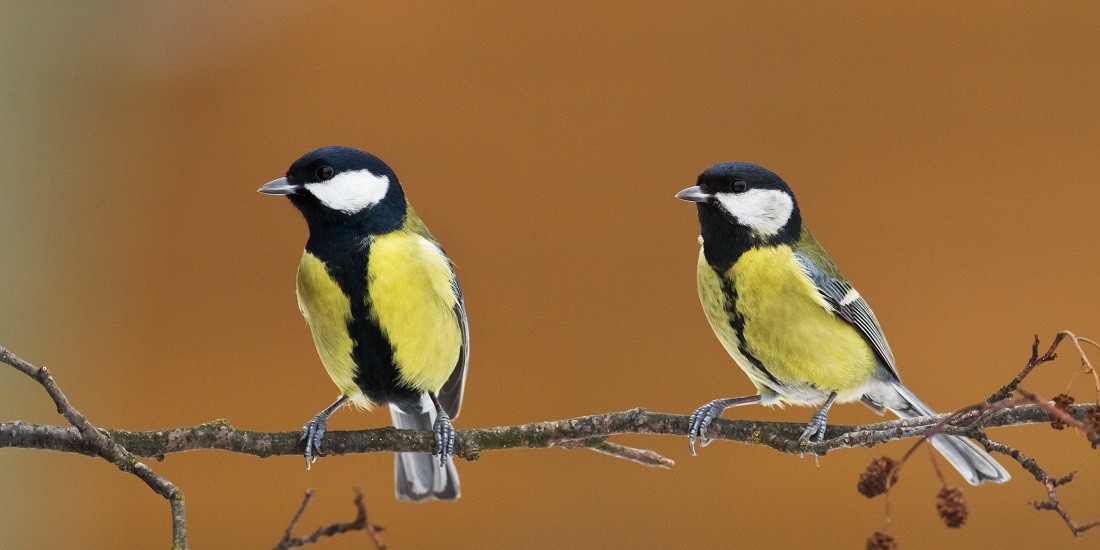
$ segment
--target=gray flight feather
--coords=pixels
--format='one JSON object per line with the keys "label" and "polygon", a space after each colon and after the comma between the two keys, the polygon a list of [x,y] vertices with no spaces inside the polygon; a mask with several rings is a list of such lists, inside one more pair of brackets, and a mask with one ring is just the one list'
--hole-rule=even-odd
{"label": "gray flight feather", "polygon": [[438,394],[438,400],[452,421],[458,417],[461,407],[469,359],[469,328],[462,293],[456,278],[451,280],[456,293],[457,301],[454,309],[460,328],[462,345],[456,366]]}

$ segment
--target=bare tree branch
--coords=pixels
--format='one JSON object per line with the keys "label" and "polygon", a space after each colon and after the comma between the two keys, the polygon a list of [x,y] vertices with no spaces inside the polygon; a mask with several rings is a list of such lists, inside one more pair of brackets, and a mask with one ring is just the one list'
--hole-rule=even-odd
{"label": "bare tree branch", "polygon": [[58,412],[72,424],[73,428],[67,428],[80,440],[83,454],[100,457],[110,462],[123,471],[133,474],[143,481],[153,490],[168,500],[170,504],[173,536],[173,549],[183,550],[187,549],[186,532],[186,523],[183,494],[173,484],[157,474],[133,455],[122,445],[91,424],[86,417],[73,407],[45,367],[37,367],[17,357],[5,348],[0,347],[0,361],[9,365],[29,376],[42,385],[54,402]]}
{"label": "bare tree branch", "polygon": [[1040,342],[1038,335],[1034,335],[1034,341],[1032,347],[1032,355],[1025,367],[1011,382],[1003,387],[986,400],[987,403],[994,403],[1011,397],[1012,393],[1017,389],[1022,382],[1031,372],[1035,368],[1044,363],[1054,360],[1057,356],[1055,351],[1060,343],[1066,336],[1066,332],[1064,331],[1057,334],[1047,352],[1042,356],[1038,356],[1038,349]]}
{"label": "bare tree branch", "polygon": [[311,500],[314,493],[312,489],[307,491],[299,508],[285,532],[284,536],[273,550],[286,550],[318,542],[323,537],[332,537],[339,534],[358,531],[363,531],[368,534],[377,550],[386,550],[387,546],[381,537],[382,527],[372,523],[368,519],[366,509],[363,503],[363,496],[360,491],[356,490],[355,504],[357,509],[357,516],[351,523],[336,523],[318,528],[309,536],[296,538],[292,538],[292,532]]}
{"label": "bare tree branch", "polygon": [[[980,420],[993,414],[1022,407],[1036,407],[1044,412],[1055,430],[1070,426],[1084,433],[1094,449],[1100,446],[1100,379],[1081,346],[1082,342],[1100,348],[1100,344],[1086,338],[1081,338],[1067,330],[1057,334],[1047,352],[1041,357],[1038,352],[1040,341],[1037,334],[1034,339],[1031,356],[1024,368],[1013,380],[985,401],[968,406],[948,415],[944,415],[896,462],[886,456],[875,459],[861,477],[860,492],[871,498],[881,493],[874,488],[881,484],[887,497],[885,507],[887,524],[890,520],[889,492],[901,468],[921,444],[934,435],[941,433],[951,433],[950,427],[958,426],[972,418],[977,420],[969,421],[973,428],[967,435],[984,445],[987,451],[1003,454],[1015,460],[1038,481],[1044,486],[1048,497],[1046,501],[1030,501],[1036,510],[1049,510],[1058,513],[1075,537],[1092,528],[1100,526],[1100,520],[1081,526],[1073,520],[1058,498],[1057,487],[1068,484],[1075,478],[1075,472],[1055,480],[1032,459],[1008,445],[992,441],[978,429],[985,424]],[[1038,366],[1055,359],[1057,346],[1067,337],[1074,343],[1079,354],[1081,369],[1093,376],[1099,402],[1084,409],[1072,406],[1074,399],[1065,394],[1057,396],[1054,403],[1047,402],[1035,394],[1020,388],[1021,383]],[[949,527],[961,526],[967,514],[964,497],[959,489],[948,486],[930,449],[932,463],[943,487],[936,507]],[[1013,400],[1012,396],[1017,393],[1021,395],[1020,399]],[[869,548],[873,539],[882,533],[877,533],[868,542]]]}
{"label": "bare tree branch", "polygon": [[[856,447],[872,447],[886,442],[925,436],[930,431],[952,435],[970,436],[979,429],[1051,422],[1051,413],[1046,405],[1025,403],[1011,405],[980,415],[958,415],[954,413],[860,425],[829,425],[822,443],[799,443],[798,438],[806,425],[797,423],[718,419],[710,427],[707,437],[747,444],[767,446],[787,454],[813,453],[821,455],[840,449]],[[631,410],[513,426],[468,429],[456,431],[456,456],[472,461],[477,460],[482,452],[518,448],[589,448],[633,460],[641,455],[621,452],[621,446],[607,447],[605,437],[624,434],[657,434],[687,437],[688,416],[653,412],[637,407]],[[262,432],[236,429],[223,419],[196,426],[152,431],[99,430],[138,456],[160,459],[171,453],[200,450],[221,450],[261,457],[301,455],[300,431]],[[387,427],[367,430],[334,431],[326,433],[323,447],[328,455],[338,455],[383,452],[432,452],[432,432],[405,430]],[[15,422],[0,423],[0,447],[27,448],[95,455],[76,429],[65,427]],[[1095,404],[1069,405],[1065,413],[1068,418],[1081,422],[1096,408]],[[646,458],[634,461],[651,466],[672,466],[672,460],[648,453]]]}
{"label": "bare tree branch", "polygon": [[[1021,373],[986,400],[951,413],[854,426],[829,425],[822,443],[798,441],[805,424],[718,419],[710,425],[709,438],[770,447],[783,453],[823,455],[839,449],[874,446],[894,440],[921,438],[906,455],[906,459],[926,437],[937,434],[959,435],[981,441],[989,451],[1008,454],[1046,486],[1049,500],[1034,504],[1035,508],[1057,511],[1076,535],[1098,524],[1076,525],[1058,502],[1055,488],[1072,480],[1072,475],[1057,481],[1013,448],[989,440],[982,429],[1053,421],[1082,430],[1095,447],[1100,445],[1100,404],[1069,404],[1072,400],[1051,404],[1020,388],[1021,383],[1037,367],[1056,358],[1057,344],[1069,337],[1081,355],[1081,368],[1100,382],[1080,344],[1097,344],[1066,331],[1059,333],[1046,353],[1040,356],[1037,336],[1033,344],[1031,358]],[[149,431],[102,430],[93,427],[70,406],[45,369],[28,364],[0,347],[0,359],[41,382],[74,427],[29,424],[17,421],[0,423],[0,447],[30,448],[105,457],[125,471],[133,472],[172,502],[174,531],[178,547],[185,548],[182,493],[135,459],[134,455],[162,460],[166,454],[211,449],[263,457],[303,454],[299,431],[261,432],[237,429],[224,418],[196,426]],[[640,407],[631,410],[511,426],[468,429],[456,432],[456,456],[474,461],[485,451],[521,448],[585,448],[648,466],[670,468],[675,462],[650,450],[628,447],[608,441],[608,437],[623,434],[656,434],[686,437],[689,427],[689,416],[650,412]],[[433,452],[432,432],[382,428],[367,430],[328,432],[323,443],[325,453],[335,455],[380,452]],[[297,515],[280,544],[297,539],[289,539]],[[298,514],[309,504],[308,493]]]}
{"label": "bare tree branch", "polygon": [[977,439],[990,451],[1006,455],[1017,461],[1022,467],[1033,475],[1046,489],[1048,501],[1033,501],[1029,503],[1038,510],[1050,510],[1058,513],[1074,536],[1080,536],[1083,532],[1100,525],[1100,521],[1095,521],[1085,525],[1079,525],[1071,518],[1058,499],[1056,488],[1067,484],[1074,479],[1076,472],[1072,472],[1060,479],[1052,478],[1046,471],[1041,468],[1035,460],[1028,457],[1019,451],[1005,444],[991,441],[983,435]]}

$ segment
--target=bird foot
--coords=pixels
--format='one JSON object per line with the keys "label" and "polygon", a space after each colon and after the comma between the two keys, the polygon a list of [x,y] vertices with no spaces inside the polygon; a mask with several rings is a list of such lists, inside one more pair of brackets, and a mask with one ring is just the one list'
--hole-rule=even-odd
{"label": "bird foot", "polygon": [[689,418],[689,449],[692,456],[696,456],[695,447],[695,442],[697,437],[700,441],[700,447],[706,447],[712,440],[706,437],[706,431],[709,426],[715,419],[719,418],[726,407],[725,403],[728,399],[717,399],[695,410]]}
{"label": "bird foot", "polygon": [[455,443],[455,430],[446,412],[441,409],[437,411],[437,418],[434,425],[434,436],[435,448],[433,454],[438,455],[441,468],[446,466],[448,460],[454,455]]}
{"label": "bird foot", "polygon": [[812,437],[816,437],[814,442],[819,443],[823,440],[827,423],[828,409],[826,406],[814,412],[807,427],[799,439],[800,444],[807,441]]}
{"label": "bird foot", "polygon": [[304,456],[306,461],[308,471],[311,465],[316,459],[317,456],[323,456],[320,446],[321,441],[327,429],[327,415],[322,412],[317,415],[303,427],[300,441],[306,441]]}

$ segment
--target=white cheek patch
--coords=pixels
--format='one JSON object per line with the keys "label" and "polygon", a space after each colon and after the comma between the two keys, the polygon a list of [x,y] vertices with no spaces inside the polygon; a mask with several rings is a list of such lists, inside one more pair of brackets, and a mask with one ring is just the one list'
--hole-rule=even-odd
{"label": "white cheek patch", "polygon": [[790,218],[794,207],[793,201],[789,194],[774,189],[751,189],[742,193],[722,192],[715,195],[723,210],[736,218],[739,223],[764,236],[774,236],[784,227]]}
{"label": "white cheek patch", "polygon": [[351,214],[361,211],[381,201],[386,195],[389,185],[389,178],[384,175],[376,175],[367,170],[342,172],[329,180],[317,183],[310,183],[303,185],[306,189],[324,204],[330,208]]}

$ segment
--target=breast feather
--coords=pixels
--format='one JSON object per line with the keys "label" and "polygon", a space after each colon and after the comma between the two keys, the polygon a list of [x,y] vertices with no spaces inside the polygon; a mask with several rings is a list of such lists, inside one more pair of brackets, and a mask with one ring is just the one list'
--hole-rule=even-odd
{"label": "breast feather", "polygon": [[462,345],[459,323],[455,313],[457,299],[450,262],[434,242],[414,233],[399,231],[377,237],[371,244],[368,266],[368,299],[373,318],[390,341],[401,384],[412,389],[438,392],[456,366]]}
{"label": "breast feather", "polygon": [[807,384],[820,390],[838,392],[846,399],[873,376],[875,367],[873,352],[857,331],[838,317],[828,308],[788,246],[756,248],[745,253],[731,269],[738,295],[737,310],[745,319],[744,340],[752,352],[778,380],[795,384]]}
{"label": "breast feather", "polygon": [[318,354],[326,370],[343,395],[354,398],[363,393],[355,383],[356,367],[352,355],[353,343],[347,327],[351,317],[350,301],[330,275],[323,262],[306,251],[299,264],[296,286],[299,307],[310,328]]}

